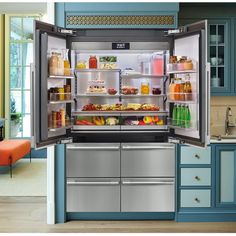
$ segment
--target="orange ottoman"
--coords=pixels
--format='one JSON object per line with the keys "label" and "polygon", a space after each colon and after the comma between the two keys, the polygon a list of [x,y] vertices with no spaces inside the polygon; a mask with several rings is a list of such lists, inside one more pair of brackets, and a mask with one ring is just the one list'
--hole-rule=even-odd
{"label": "orange ottoman", "polygon": [[[31,149],[31,145],[29,140],[4,140],[0,142],[0,166],[9,166],[10,168],[10,174],[12,178],[12,166],[15,162],[23,157],[29,153],[30,153]],[[31,154],[30,156],[30,163],[31,161]]]}

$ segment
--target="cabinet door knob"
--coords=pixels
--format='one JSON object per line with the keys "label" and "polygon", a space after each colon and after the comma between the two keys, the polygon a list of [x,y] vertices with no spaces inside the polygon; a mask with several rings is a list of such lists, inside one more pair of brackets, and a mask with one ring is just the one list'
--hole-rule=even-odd
{"label": "cabinet door knob", "polygon": [[200,156],[197,154],[195,154],[195,157],[198,159],[200,159]]}
{"label": "cabinet door knob", "polygon": [[198,203],[200,203],[200,200],[197,198],[193,199]]}
{"label": "cabinet door knob", "polygon": [[198,181],[200,181],[200,178],[197,176],[195,176],[195,179]]}

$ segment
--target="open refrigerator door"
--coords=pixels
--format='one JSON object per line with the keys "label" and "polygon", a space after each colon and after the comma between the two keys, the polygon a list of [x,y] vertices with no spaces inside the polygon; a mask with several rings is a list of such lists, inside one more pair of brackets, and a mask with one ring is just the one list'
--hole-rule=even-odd
{"label": "open refrigerator door", "polygon": [[202,21],[186,27],[185,32],[180,34],[174,35],[174,47],[173,56],[170,56],[169,64],[167,66],[167,72],[170,78],[170,82],[168,90],[168,98],[170,114],[169,121],[169,125],[172,132],[171,136],[183,143],[199,146],[206,146],[209,142],[209,97],[209,66],[207,62],[207,33],[206,31],[207,21]]}
{"label": "open refrigerator door", "polygon": [[60,32],[60,29],[53,25],[47,24],[39,21],[35,21],[35,30],[34,39],[35,43],[34,48],[35,65],[33,68],[34,74],[32,82],[32,109],[33,117],[32,126],[34,147],[39,148],[52,144],[60,142],[63,139],[67,137],[72,126],[71,117],[71,104],[74,102],[71,90],[71,82],[74,78],[73,72],[71,71],[68,58],[67,41],[67,35]]}

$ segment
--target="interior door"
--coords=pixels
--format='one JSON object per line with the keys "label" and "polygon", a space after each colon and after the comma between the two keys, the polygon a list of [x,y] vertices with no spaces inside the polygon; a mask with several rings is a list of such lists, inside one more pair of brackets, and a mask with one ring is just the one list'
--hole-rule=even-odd
{"label": "interior door", "polygon": [[51,100],[51,94],[48,92],[51,87],[62,87],[70,82],[67,81],[74,76],[68,76],[66,77],[61,74],[61,76],[51,76],[49,73],[49,68],[48,64],[49,62],[50,52],[53,48],[59,50],[66,49],[67,45],[67,34],[61,33],[61,29],[53,25],[38,21],[35,21],[34,28],[34,64],[32,67],[32,78],[31,82],[32,92],[32,138],[34,147],[37,148],[44,147],[51,144],[59,142],[63,138],[67,137],[67,134],[70,129],[69,125],[61,126],[51,126],[51,122],[49,122],[49,116],[51,120],[52,111],[57,110],[64,109],[66,113],[70,112],[70,104],[66,101],[59,101]]}
{"label": "interior door", "polygon": [[[168,73],[173,80],[181,78],[182,83],[186,85],[188,80],[191,85],[191,94],[185,92],[184,90],[183,94],[174,94],[170,100],[169,98],[170,120],[171,136],[175,139],[177,139],[184,143],[200,146],[205,146],[210,143],[209,132],[209,121],[210,105],[209,107],[210,91],[209,81],[210,75],[209,64],[207,61],[207,21],[202,21],[189,25],[184,28],[183,32],[174,35],[173,55],[187,57],[187,60],[192,60],[192,68],[179,69],[182,65],[177,63],[177,70],[172,70],[170,69]],[[179,114],[177,119],[175,114]],[[180,118],[180,122],[176,121]]]}

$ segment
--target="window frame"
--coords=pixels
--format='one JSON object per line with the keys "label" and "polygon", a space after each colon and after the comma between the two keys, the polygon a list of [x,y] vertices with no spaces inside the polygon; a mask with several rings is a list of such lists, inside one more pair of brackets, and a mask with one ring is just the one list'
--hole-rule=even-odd
{"label": "window frame", "polygon": [[[4,98],[5,96],[5,102],[4,106],[6,122],[5,123],[5,138],[10,139],[8,138],[13,138],[11,137],[10,128],[11,121],[10,112],[10,97],[11,91],[20,91],[22,94],[25,91],[30,91],[31,93],[30,89],[23,89],[22,86],[24,85],[22,84],[20,89],[11,89],[10,82],[11,82],[10,77],[11,62],[10,61],[10,43],[12,42],[11,37],[11,17],[18,17],[23,18],[38,17],[39,21],[41,19],[43,15],[41,14],[37,14],[33,13],[31,14],[6,14],[5,17],[5,59],[5,89],[5,93]],[[30,135],[29,137],[25,137],[24,138],[23,133],[21,137],[14,137],[14,139],[30,138]],[[20,40],[17,42],[21,43],[28,42],[31,40]],[[23,113],[23,115],[31,114],[31,110],[30,113]],[[22,110],[22,102],[24,101],[21,101],[21,112]],[[19,68],[23,68],[22,64]],[[32,43],[34,43],[33,41],[32,39]],[[23,79],[22,82],[23,83]]]}

